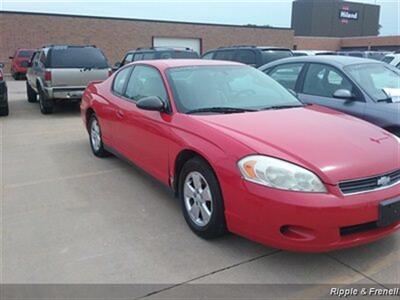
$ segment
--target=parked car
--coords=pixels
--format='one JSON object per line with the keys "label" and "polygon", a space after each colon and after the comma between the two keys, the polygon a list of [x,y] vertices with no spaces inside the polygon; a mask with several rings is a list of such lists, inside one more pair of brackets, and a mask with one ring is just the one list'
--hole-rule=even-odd
{"label": "parked car", "polygon": [[263,66],[259,68],[287,88],[296,92],[300,100],[306,103],[323,105],[355,116],[364,119],[400,136],[400,94],[397,96],[400,86],[400,71],[392,66],[373,60],[340,56],[310,56],[286,59]]}
{"label": "parked car", "polygon": [[337,55],[335,51],[316,50],[292,50],[293,56],[304,56],[321,55]]}
{"label": "parked car", "polygon": [[236,45],[238,46],[221,47],[217,49],[211,50],[205,53],[202,57],[204,59],[224,60],[229,61],[235,61],[239,62],[256,67],[263,65],[272,61],[293,56],[291,49],[284,48],[264,46],[262,46]]}
{"label": "parked car", "polygon": [[399,201],[400,191],[400,139],[365,121],[319,106],[305,106],[278,83],[256,69],[239,63],[207,60],[154,60],[128,64],[101,83],[90,83],[85,92],[81,104],[81,112],[94,156],[103,157],[113,153],[137,165],[174,190],[179,195],[185,220],[191,229],[200,237],[213,238],[222,235],[227,230],[265,244],[279,248],[303,251],[325,251],[367,243],[387,235],[400,228]]}
{"label": "parked car", "polygon": [[16,80],[23,78],[26,74],[28,65],[28,63],[32,55],[35,51],[35,49],[17,49],[14,54],[15,55],[8,57],[11,61],[11,73],[12,77]]}
{"label": "parked car", "polygon": [[5,80],[4,75],[3,69],[4,65],[3,63],[0,63],[0,116],[7,116],[9,113],[8,98],[7,85]]}
{"label": "parked car", "polygon": [[384,62],[394,66],[400,69],[400,53],[392,53],[394,54],[389,54],[385,56],[382,60]]}
{"label": "parked car", "polygon": [[121,62],[116,62],[113,69],[117,69],[125,65],[134,61],[142,60],[165,59],[191,59],[200,58],[197,52],[190,48],[184,47],[185,48],[179,47],[152,47],[148,48],[144,47],[140,47],[135,50],[128,51]]}
{"label": "parked car", "polygon": [[391,52],[385,51],[338,51],[337,54],[340,55],[345,56],[349,56],[363,58],[367,58],[377,60],[382,60],[382,58],[386,55],[390,53]]}
{"label": "parked car", "polygon": [[46,45],[32,56],[27,73],[27,97],[29,102],[36,102],[38,94],[40,109],[43,114],[52,114],[56,99],[57,100],[79,101],[88,83],[92,81],[103,80],[109,76],[111,72],[107,59],[101,50],[91,45]]}

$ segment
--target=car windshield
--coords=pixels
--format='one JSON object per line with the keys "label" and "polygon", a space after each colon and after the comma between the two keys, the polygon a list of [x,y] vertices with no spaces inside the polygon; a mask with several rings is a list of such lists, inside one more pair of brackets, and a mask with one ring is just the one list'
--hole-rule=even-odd
{"label": "car windshield", "polygon": [[34,51],[22,50],[18,52],[18,57],[24,57],[28,58],[31,57]]}
{"label": "car windshield", "polygon": [[50,53],[49,64],[50,68],[107,68],[108,64],[107,60],[101,50],[97,48],[93,47],[55,46],[57,47],[52,48]]}
{"label": "car windshield", "polygon": [[179,111],[184,113],[211,108],[229,108],[231,112],[240,112],[240,110],[258,110],[262,109],[297,106],[302,106],[302,103],[283,87],[278,83],[262,72],[252,67],[246,66],[220,66],[197,66],[172,68],[167,71],[168,78],[174,94],[175,101]]}
{"label": "car windshield", "polygon": [[367,64],[361,64],[348,66],[344,68],[350,75],[364,90],[373,100],[377,101],[384,100],[388,98],[388,90],[400,90],[400,71],[387,65],[383,63],[369,63]]}

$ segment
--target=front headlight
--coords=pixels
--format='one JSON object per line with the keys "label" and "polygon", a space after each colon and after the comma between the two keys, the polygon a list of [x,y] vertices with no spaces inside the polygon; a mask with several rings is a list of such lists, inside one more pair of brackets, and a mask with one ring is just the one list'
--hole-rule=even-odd
{"label": "front headlight", "polygon": [[326,189],[324,185],[318,177],[313,173],[303,168],[291,163],[271,157],[259,155],[251,155],[239,160],[238,165],[244,179],[256,183],[270,187],[286,190],[306,192],[325,193]]}

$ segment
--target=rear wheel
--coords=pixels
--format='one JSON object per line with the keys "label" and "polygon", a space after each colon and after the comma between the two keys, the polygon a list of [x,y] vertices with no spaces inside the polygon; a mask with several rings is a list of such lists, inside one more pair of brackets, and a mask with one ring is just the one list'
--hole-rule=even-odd
{"label": "rear wheel", "polygon": [[35,90],[31,87],[28,81],[26,81],[27,96],[28,102],[33,103],[33,102],[37,102],[37,94]]}
{"label": "rear wheel", "polygon": [[182,169],[179,179],[179,195],[181,202],[183,214],[187,223],[193,232],[202,238],[209,239],[215,238],[223,235],[226,231],[223,201],[218,181],[209,164],[199,157],[195,157],[186,162]]}
{"label": "rear wheel", "polygon": [[102,140],[102,136],[99,121],[98,123],[97,117],[93,114],[92,114],[89,120],[89,131],[90,143],[93,154],[98,157],[106,157],[110,155],[110,153],[109,152],[105,150],[104,145]]}
{"label": "rear wheel", "polygon": [[40,110],[42,114],[52,114],[54,109],[54,102],[52,99],[48,99],[47,95],[45,93],[42,89],[39,89],[39,102]]}

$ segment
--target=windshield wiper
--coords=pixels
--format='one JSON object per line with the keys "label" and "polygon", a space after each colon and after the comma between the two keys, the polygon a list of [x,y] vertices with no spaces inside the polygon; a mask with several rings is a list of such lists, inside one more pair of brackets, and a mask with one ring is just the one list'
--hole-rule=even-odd
{"label": "windshield wiper", "polygon": [[306,105],[277,105],[275,106],[270,106],[259,109],[260,110],[272,110],[283,109],[294,108],[303,107]]}
{"label": "windshield wiper", "polygon": [[242,108],[228,107],[209,107],[207,108],[201,108],[188,111],[186,114],[190,114],[197,113],[206,112],[225,113],[225,114],[230,113],[252,112],[257,111],[258,110]]}

